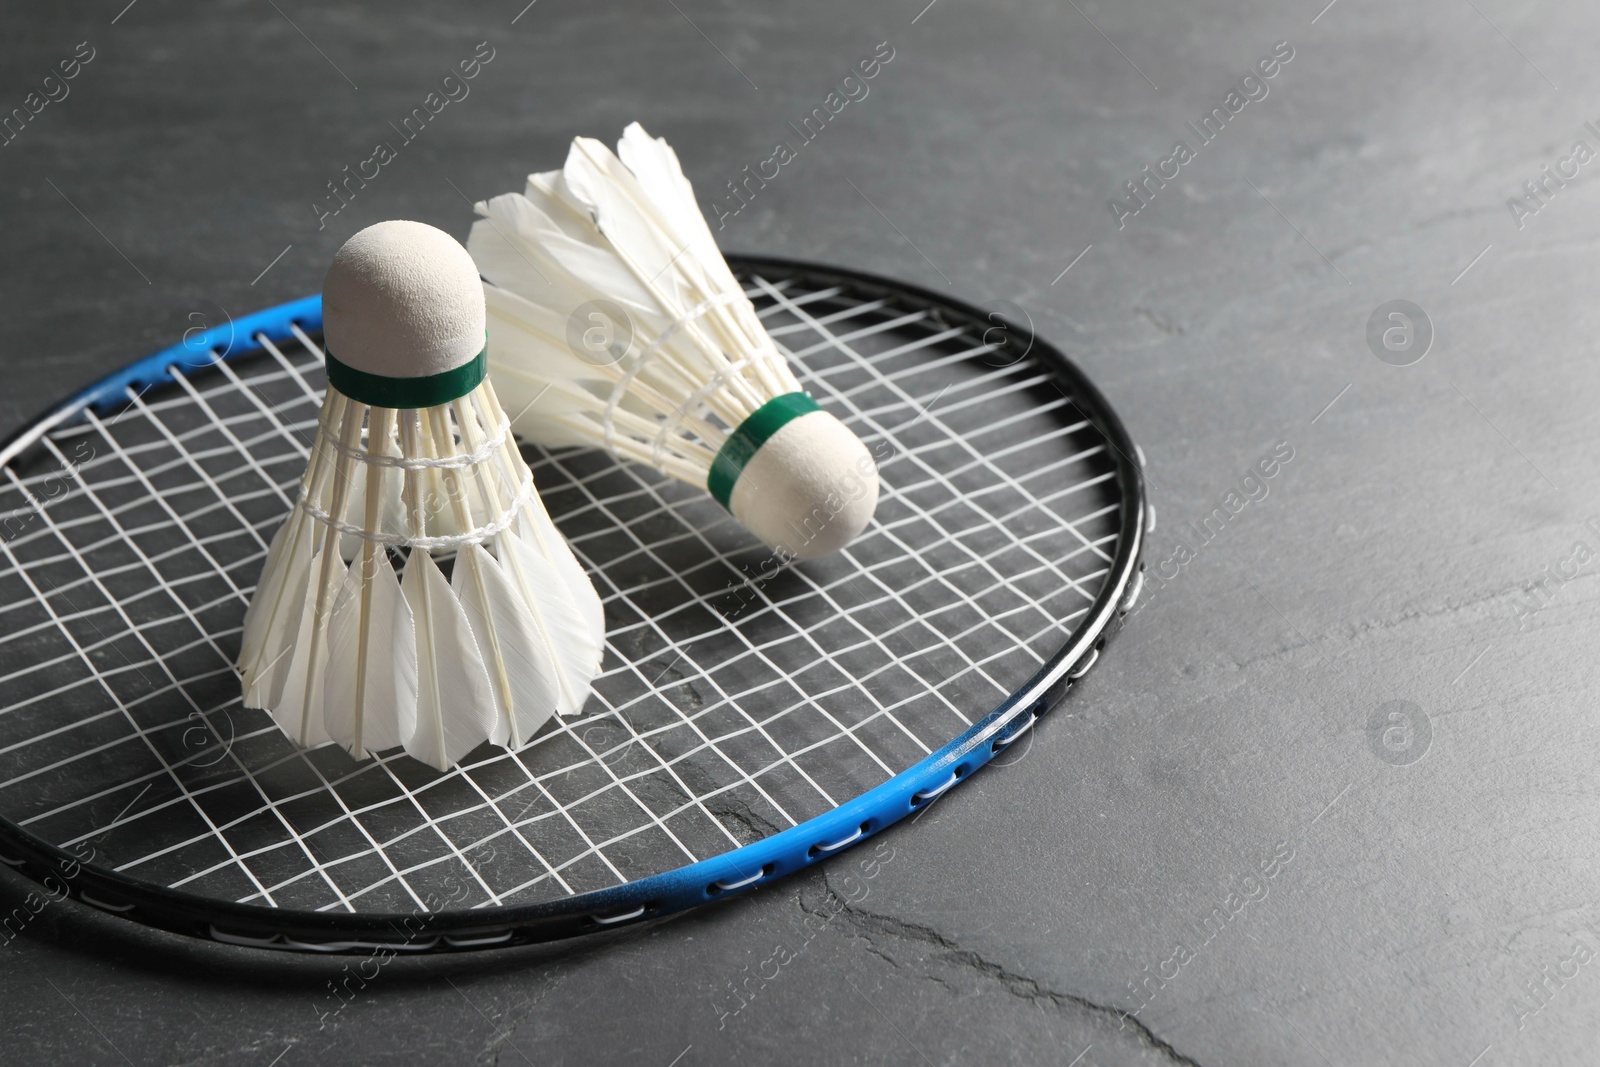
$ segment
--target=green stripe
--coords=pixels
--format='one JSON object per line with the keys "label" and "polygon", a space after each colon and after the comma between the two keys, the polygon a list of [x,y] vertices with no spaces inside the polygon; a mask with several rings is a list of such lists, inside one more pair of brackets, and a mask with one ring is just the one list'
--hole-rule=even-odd
{"label": "green stripe", "polygon": [[331,352],[325,352],[328,384],[351,399],[375,407],[402,409],[427,408],[447,403],[468,394],[485,379],[487,362],[486,347],[465,364],[437,374],[407,378],[394,378],[358,370],[337,360]]}
{"label": "green stripe", "polygon": [[803,391],[778,396],[769,400],[743,421],[728,438],[718,453],[708,473],[707,490],[723,506],[727,509],[734,486],[746,466],[764,444],[783,427],[796,418],[821,410],[815,401]]}

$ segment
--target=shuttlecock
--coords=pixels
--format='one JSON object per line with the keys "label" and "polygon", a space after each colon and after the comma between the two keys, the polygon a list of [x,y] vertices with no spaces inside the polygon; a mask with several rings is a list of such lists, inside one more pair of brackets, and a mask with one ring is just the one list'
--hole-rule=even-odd
{"label": "shuttlecock", "polygon": [[603,654],[603,610],[592,585],[545,511],[486,374],[484,294],[471,258],[449,234],[418,222],[390,221],[371,226],[352,237],[337,253],[323,285],[324,342],[329,384],[298,500],[270,545],[260,582],[245,616],[240,661],[246,706],[268,709],[284,732],[302,746],[336,740],[358,758],[395,746],[442,771],[485,740],[515,749],[556,712],[570,715],[581,709]]}
{"label": "shuttlecock", "polygon": [[616,155],[596,139],[575,138],[563,170],[529,176],[526,190],[480,203],[468,246],[486,282],[492,372],[518,417],[515,432],[546,445],[594,445],[710,491],[741,523],[769,545],[795,558],[808,559],[839,550],[870,521],[878,498],[877,468],[864,444],[838,419],[820,409],[801,387],[723,259],[672,149],[634,123],[625,130]]}

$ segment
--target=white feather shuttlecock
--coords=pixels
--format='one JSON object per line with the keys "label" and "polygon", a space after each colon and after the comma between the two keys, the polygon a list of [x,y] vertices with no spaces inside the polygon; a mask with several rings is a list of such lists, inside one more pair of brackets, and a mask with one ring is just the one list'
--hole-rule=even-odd
{"label": "white feather shuttlecock", "polygon": [[298,501],[271,543],[259,584],[246,613],[239,662],[246,706],[267,709],[288,736],[304,747],[333,739],[359,758],[394,746],[442,771],[484,741],[519,748],[555,713],[577,714],[604,655],[604,613],[593,586],[544,509],[485,370],[485,315],[481,283],[469,254],[452,236],[425,224],[390,220],[356,233],[337,253],[323,286],[324,337],[329,383]]}
{"label": "white feather shuttlecock", "polygon": [[707,490],[763,542],[793,558],[810,559],[839,550],[861,532],[875,511],[880,486],[874,459],[858,437],[806,395],[720,253],[672,148],[633,123],[625,130],[615,155],[599,140],[575,138],[563,170],[531,175],[525,190],[480,203],[468,246],[485,280],[492,372],[518,417],[515,432],[544,445],[594,445]]}

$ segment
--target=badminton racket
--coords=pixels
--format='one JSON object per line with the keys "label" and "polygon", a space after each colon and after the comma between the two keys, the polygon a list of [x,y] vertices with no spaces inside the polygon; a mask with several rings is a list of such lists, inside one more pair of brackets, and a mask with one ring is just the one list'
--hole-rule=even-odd
{"label": "badminton racket", "polygon": [[866,442],[881,470],[882,494],[873,523],[842,554],[783,567],[707,494],[594,451],[524,449],[547,507],[601,593],[608,627],[603,671],[581,716],[551,722],[520,752],[483,746],[443,774],[394,751],[359,763],[338,746],[298,750],[262,711],[242,709],[235,664],[241,620],[271,536],[292,505],[325,388],[317,297],[260,312],[194,336],[102,380],[23,428],[0,453],[0,861],[60,896],[152,927],[233,944],[321,952],[430,952],[506,946],[610,929],[734,896],[842,852],[932,803],[1021,738],[1095,662],[1139,591],[1147,509],[1137,450],[1104,396],[1060,351],[1015,321],[922,289],[854,272],[775,259],[729,257],[759,314],[810,394]]}

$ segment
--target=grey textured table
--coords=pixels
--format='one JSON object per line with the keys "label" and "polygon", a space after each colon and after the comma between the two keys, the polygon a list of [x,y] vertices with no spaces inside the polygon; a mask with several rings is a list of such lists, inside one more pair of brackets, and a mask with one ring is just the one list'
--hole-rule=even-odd
{"label": "grey textured table", "polygon": [[[609,937],[515,952],[392,962],[341,1012],[327,990],[347,961],[273,956],[162,937],[71,904],[52,908],[0,952],[0,1061],[20,1063],[850,1063],[1550,1064],[1595,1062],[1600,991],[1594,704],[1596,493],[1595,253],[1600,197],[1573,144],[1600,149],[1593,6],[1480,0],[1143,3],[648,4],[311,5],[304,0],[196,5],[108,2],[3,5],[0,111],[20,106],[60,61],[93,52],[66,90],[0,147],[0,349],[9,375],[0,410],[5,426],[187,329],[315,290],[336,245],[370,221],[413,216],[465,236],[470,199],[517,187],[527,170],[556,165],[575,132],[612,138],[633,118],[675,143],[708,208],[882,41],[894,59],[719,235],[728,248],[837,262],[1020,308],[1099,379],[1146,452],[1159,524],[1146,559],[1163,575],[1109,656],[1025,749],[883,837],[875,866],[856,853],[724,906]],[[494,56],[470,88],[319,229],[326,189],[484,40]],[[1245,473],[1284,448],[1294,456],[1252,501]],[[0,870],[0,913],[17,906],[28,884]],[[1230,90],[1282,41],[1273,76]],[[1368,318],[1401,298],[1421,307],[1406,319]]]}

